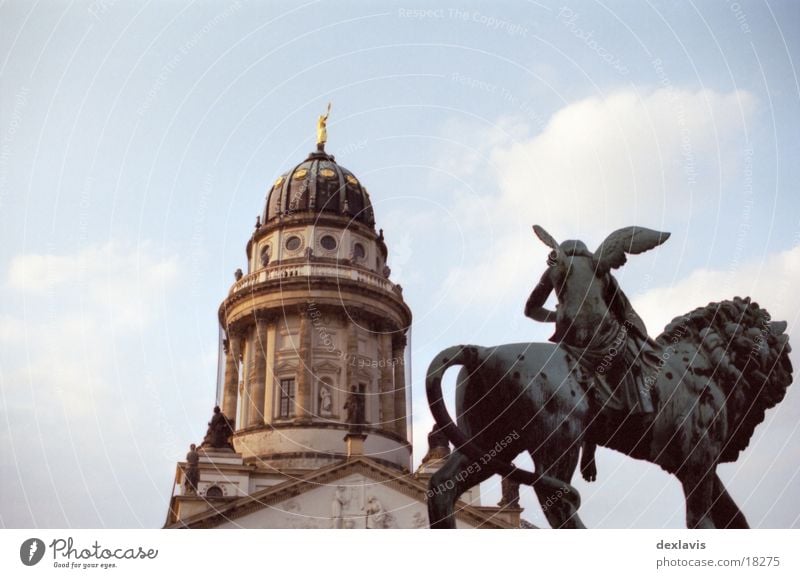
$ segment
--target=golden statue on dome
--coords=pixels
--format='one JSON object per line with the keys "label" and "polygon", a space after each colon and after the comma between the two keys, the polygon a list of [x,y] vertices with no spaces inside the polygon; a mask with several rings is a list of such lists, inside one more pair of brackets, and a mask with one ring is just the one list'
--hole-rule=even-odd
{"label": "golden statue on dome", "polygon": [[324,151],[324,146],[327,140],[327,120],[329,116],[331,108],[331,104],[329,101],[326,113],[318,117],[317,128],[317,148],[320,152]]}

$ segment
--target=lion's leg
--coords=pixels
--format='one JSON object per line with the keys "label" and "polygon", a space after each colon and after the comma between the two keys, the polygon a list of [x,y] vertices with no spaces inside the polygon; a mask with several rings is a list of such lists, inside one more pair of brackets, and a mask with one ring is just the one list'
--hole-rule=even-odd
{"label": "lion's leg", "polygon": [[718,475],[714,473],[714,491],[710,514],[716,528],[745,529],[750,527],[744,515],[726,490]]}
{"label": "lion's leg", "polygon": [[694,468],[684,468],[683,472],[679,473],[678,477],[682,484],[686,502],[686,518],[687,528],[694,529],[714,529],[715,525],[711,515],[711,511],[714,494],[715,476],[712,469],[710,473],[706,466],[698,465]]}
{"label": "lion's leg", "polygon": [[580,499],[576,489],[569,483],[578,463],[580,445],[572,444],[567,450],[559,454],[552,464],[542,450],[531,452],[535,463],[537,473],[541,472],[544,476],[533,486],[540,504],[551,528],[574,529],[581,529],[586,528],[578,514]]}
{"label": "lion's leg", "polygon": [[450,456],[445,463],[430,479],[428,493],[428,512],[430,527],[437,529],[455,529],[454,506],[460,496],[470,488],[489,478],[492,474],[486,467],[455,450]]}

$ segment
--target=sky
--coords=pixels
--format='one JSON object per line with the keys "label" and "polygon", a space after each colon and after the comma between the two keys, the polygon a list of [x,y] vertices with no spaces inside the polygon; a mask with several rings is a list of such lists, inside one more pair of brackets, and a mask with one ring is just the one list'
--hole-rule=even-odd
{"label": "sky", "polygon": [[[367,186],[388,245],[392,272],[413,312],[411,348],[415,465],[420,462],[432,422],[424,394],[424,370],[438,351],[460,342],[484,345],[547,339],[552,329],[523,317],[523,303],[544,269],[547,250],[530,232],[536,222],[559,240],[581,239],[594,249],[612,230],[635,224],[673,233],[661,248],[630,258],[616,276],[654,336],[673,317],[711,301],[749,294],[800,338],[800,162],[800,89],[795,62],[800,61],[800,3],[785,1],[653,2],[428,2],[82,1],[4,0],[0,10],[0,527],[159,527],[164,523],[178,459],[203,435],[214,404],[218,348],[217,308],[246,259],[244,249],[271,182],[314,148],[316,117],[332,102],[327,149]],[[721,477],[753,527],[800,528],[800,390],[793,385],[781,405],[771,410],[737,463],[719,466]],[[590,485],[575,477],[586,525],[603,528],[681,528],[686,524],[680,484],[656,467],[601,448],[598,455],[598,481]],[[530,488],[522,488],[523,518],[546,525]],[[486,505],[500,498],[498,477],[481,485]]]}

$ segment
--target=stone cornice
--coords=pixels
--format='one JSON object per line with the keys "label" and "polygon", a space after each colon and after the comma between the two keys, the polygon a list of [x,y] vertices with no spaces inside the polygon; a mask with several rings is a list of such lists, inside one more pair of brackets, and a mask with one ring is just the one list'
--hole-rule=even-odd
{"label": "stone cornice", "polygon": [[[316,421],[312,421],[306,424],[298,425],[292,422],[282,423],[276,423],[253,426],[236,430],[233,437],[234,440],[245,435],[264,430],[272,431],[274,430],[306,428],[315,429],[326,429],[339,430],[346,433],[350,426],[344,423]],[[366,425],[362,428],[365,433],[380,436],[394,441],[410,451],[412,448],[411,444],[404,438],[391,431]]]}
{"label": "stone cornice", "polygon": [[[387,314],[383,307],[391,308],[402,326],[410,327],[412,315],[409,308],[401,296],[367,286],[356,281],[322,277],[296,277],[285,279],[274,279],[254,285],[250,290],[241,291],[228,296],[221,304],[218,313],[219,322],[223,327],[227,327],[227,314],[238,305],[248,300],[264,298],[265,303],[253,305],[256,311],[269,311],[282,312],[299,304],[306,304],[312,301],[321,305],[328,305],[309,293],[309,289],[318,291],[327,288],[336,292],[343,307],[350,305],[358,309],[366,316],[372,317],[375,322],[385,322]],[[381,308],[372,308],[358,296],[371,297],[381,304]],[[284,294],[292,290],[297,290],[306,294],[295,297],[289,297]],[[273,305],[268,302],[269,295],[274,295],[277,300]],[[232,325],[237,329],[241,318],[237,318]]]}

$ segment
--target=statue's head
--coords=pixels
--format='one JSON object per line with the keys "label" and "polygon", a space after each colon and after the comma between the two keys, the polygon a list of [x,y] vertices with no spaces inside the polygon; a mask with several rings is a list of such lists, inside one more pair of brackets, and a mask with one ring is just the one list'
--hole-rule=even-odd
{"label": "statue's head", "polygon": [[627,227],[611,233],[594,252],[589,251],[582,241],[570,240],[559,243],[539,225],[533,225],[534,232],[551,250],[548,260],[548,273],[558,300],[556,315],[556,330],[550,340],[580,347],[587,346],[597,331],[610,316],[608,294],[612,282],[610,271],[623,265],[626,261],[626,254],[637,254],[658,246],[669,238],[670,233],[660,232],[640,227]]}
{"label": "statue's head", "polygon": [[220,407],[217,405],[216,407],[215,405],[213,412],[216,414],[220,413],[221,411]]}

